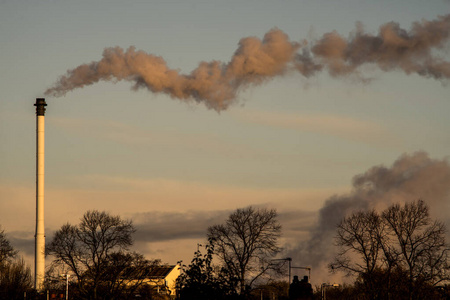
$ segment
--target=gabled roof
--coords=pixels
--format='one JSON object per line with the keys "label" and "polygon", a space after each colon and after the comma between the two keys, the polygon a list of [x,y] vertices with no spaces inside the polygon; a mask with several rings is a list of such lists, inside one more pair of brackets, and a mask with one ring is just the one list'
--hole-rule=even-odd
{"label": "gabled roof", "polygon": [[164,278],[177,266],[173,265],[167,265],[163,266],[155,266],[148,270],[147,277],[150,278],[158,279],[159,278]]}

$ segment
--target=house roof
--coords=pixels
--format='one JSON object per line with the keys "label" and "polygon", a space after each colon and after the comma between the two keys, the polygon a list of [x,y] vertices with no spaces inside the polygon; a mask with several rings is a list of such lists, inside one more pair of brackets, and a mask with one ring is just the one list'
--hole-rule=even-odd
{"label": "house roof", "polygon": [[157,266],[153,267],[148,271],[147,276],[150,278],[164,278],[177,266],[173,265],[166,265],[164,266]]}

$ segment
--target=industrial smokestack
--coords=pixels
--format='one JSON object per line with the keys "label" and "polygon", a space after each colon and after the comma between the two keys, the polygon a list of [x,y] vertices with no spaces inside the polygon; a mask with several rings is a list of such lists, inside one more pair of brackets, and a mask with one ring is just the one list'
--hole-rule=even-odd
{"label": "industrial smokestack", "polygon": [[45,150],[45,110],[47,105],[44,98],[37,98],[34,106],[36,106],[36,182],[36,222],[35,245],[35,289],[39,290],[43,289],[45,269],[45,240],[44,217],[44,172]]}

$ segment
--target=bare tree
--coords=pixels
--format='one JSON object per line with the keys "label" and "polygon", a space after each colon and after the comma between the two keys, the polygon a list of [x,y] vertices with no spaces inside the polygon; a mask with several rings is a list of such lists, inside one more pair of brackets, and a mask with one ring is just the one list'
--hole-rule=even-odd
{"label": "bare tree", "polygon": [[449,269],[450,247],[445,240],[445,225],[441,222],[432,220],[429,214],[429,209],[424,201],[420,200],[415,202],[407,203],[403,207],[397,204],[390,207],[381,214],[389,225],[392,232],[392,242],[396,242],[395,253],[398,258],[398,265],[408,272],[409,290],[410,300],[415,292],[415,283],[420,282],[424,282],[435,285],[443,281],[450,279]]}
{"label": "bare tree", "polygon": [[105,212],[93,211],[88,211],[83,216],[78,226],[67,224],[57,231],[47,248],[46,253],[55,257],[54,264],[62,264],[68,267],[76,277],[79,289],[87,293],[92,293],[94,299],[97,299],[97,290],[104,277],[104,268],[108,263],[111,254],[117,251],[126,250],[132,243],[132,238],[131,236],[135,229],[131,222],[123,220],[118,216],[111,216]]}
{"label": "bare tree", "polygon": [[[445,225],[438,221],[433,221],[429,215],[429,207],[420,199],[402,206],[397,204],[389,207],[380,214],[373,210],[366,212],[357,212],[343,219],[338,226],[336,237],[336,244],[340,249],[330,266],[332,270],[343,270],[349,275],[356,275],[365,287],[365,292],[372,298],[391,298],[393,290],[392,278],[396,278],[396,289],[400,293],[408,293],[410,300],[420,293],[420,289],[424,289],[450,279],[450,247],[445,240]],[[400,282],[404,283],[405,289],[400,286]]]}
{"label": "bare tree", "polygon": [[281,234],[281,225],[278,223],[276,210],[258,209],[251,207],[241,209],[238,209],[230,215],[225,224],[217,225],[208,228],[208,238],[214,247],[215,253],[220,259],[225,267],[232,276],[236,278],[239,283],[239,289],[241,294],[245,294],[246,290],[246,286],[251,286],[253,282],[274,266],[269,262],[280,250],[278,243],[278,239]]}
{"label": "bare tree", "polygon": [[341,269],[349,275],[354,274],[365,277],[364,283],[368,291],[376,298],[373,276],[377,269],[381,267],[382,261],[380,256],[384,241],[385,229],[381,218],[374,210],[366,212],[362,211],[354,213],[342,220],[338,226],[336,238],[336,244],[339,248],[339,251],[330,267],[335,270]]}

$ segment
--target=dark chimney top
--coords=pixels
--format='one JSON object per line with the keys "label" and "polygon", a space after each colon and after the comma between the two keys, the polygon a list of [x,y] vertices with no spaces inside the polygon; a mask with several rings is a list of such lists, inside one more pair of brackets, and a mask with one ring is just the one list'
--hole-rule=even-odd
{"label": "dark chimney top", "polygon": [[47,106],[46,101],[45,103],[45,98],[36,98],[36,103],[33,105],[36,106],[36,115],[39,116],[44,116],[45,114],[45,110],[46,110],[45,106]]}

